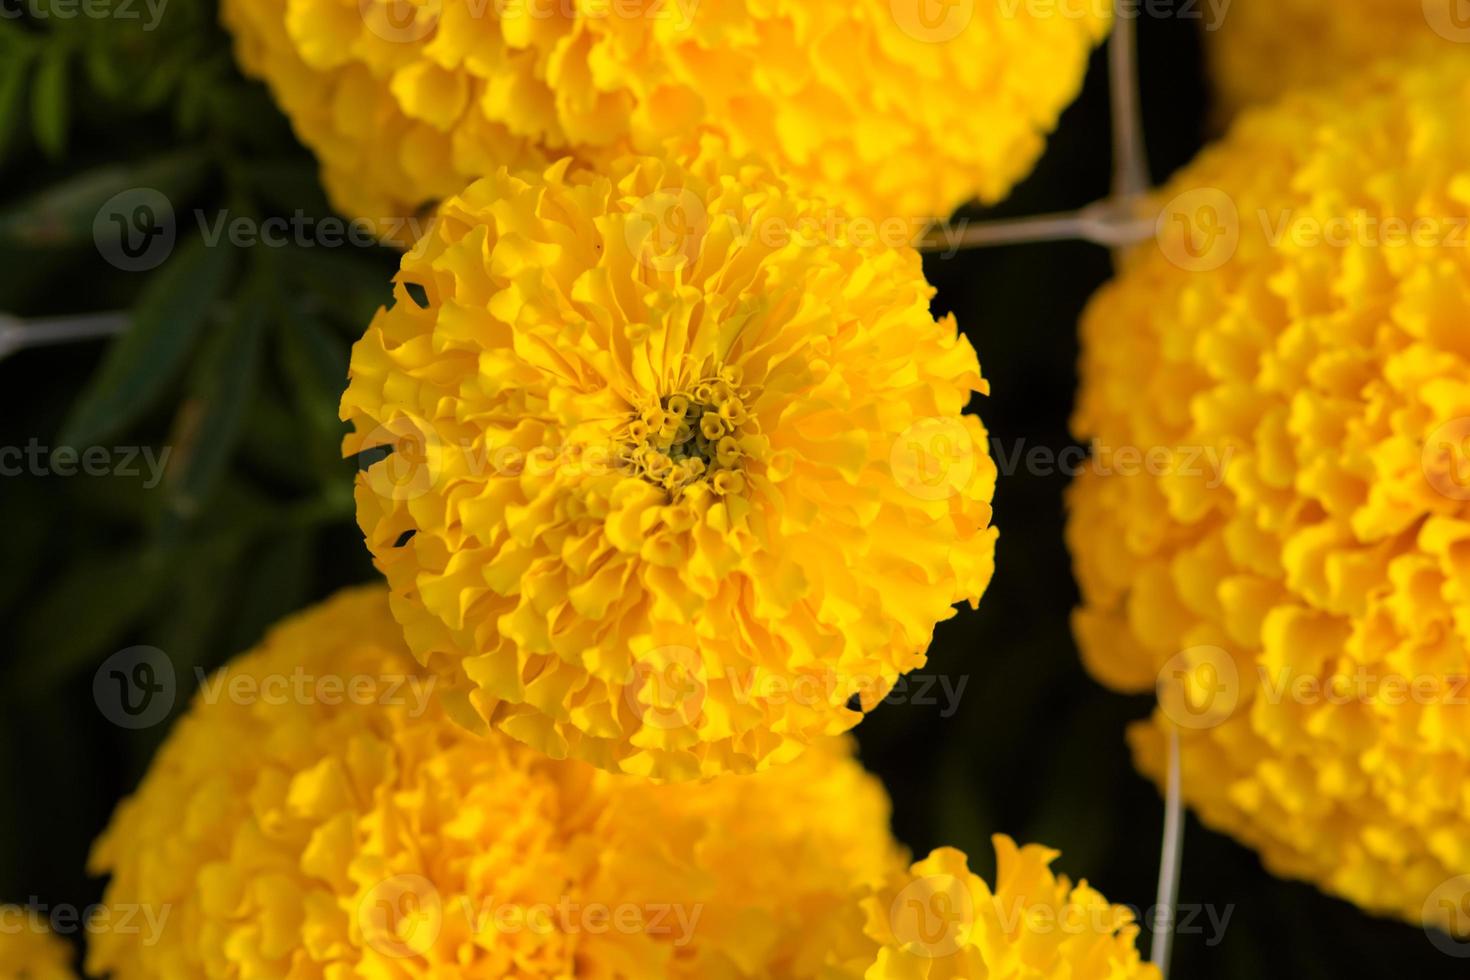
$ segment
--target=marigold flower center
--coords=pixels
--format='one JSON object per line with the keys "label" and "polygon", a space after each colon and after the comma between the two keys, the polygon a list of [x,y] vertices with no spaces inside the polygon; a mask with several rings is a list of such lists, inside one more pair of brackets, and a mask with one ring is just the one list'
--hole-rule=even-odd
{"label": "marigold flower center", "polygon": [[662,396],[631,415],[618,432],[622,459],[631,472],[675,495],[702,481],[718,495],[739,493],[746,484],[741,469],[747,451],[742,437],[752,433],[754,422],[745,406],[751,391],[740,387],[740,373],[735,367],[726,367],[716,374]]}

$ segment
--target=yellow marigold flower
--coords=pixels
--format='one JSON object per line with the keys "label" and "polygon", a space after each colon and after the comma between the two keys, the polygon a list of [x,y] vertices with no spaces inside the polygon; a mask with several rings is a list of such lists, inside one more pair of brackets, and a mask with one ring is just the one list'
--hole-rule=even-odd
{"label": "yellow marigold flower", "polygon": [[898,676],[923,664],[935,623],[982,594],[993,571],[992,497],[996,473],[979,420],[960,411],[984,385],[974,351],[949,317],[934,321],[919,258],[909,247],[887,248],[756,166],[731,161],[712,139],[687,166],[648,157],[627,162],[617,182],[560,164],[540,174],[490,176],[446,203],[430,233],[402,262],[394,307],[381,311],[354,350],[341,414],[356,426],[347,451],[391,444],[394,453],[359,475],[357,515],[415,656],[445,678],[450,710],[468,726],[493,727],[556,757],[579,757],[602,768],[681,780],[790,760],[813,738],[847,730],[887,694]]}
{"label": "yellow marigold flower", "polygon": [[1059,853],[1035,844],[1018,847],[1008,836],[996,835],[993,839],[998,858],[995,888],[970,871],[964,853],[950,848],[939,848],[907,870],[893,875],[876,894],[864,900],[868,937],[879,945],[876,960],[864,975],[866,980],[969,980],[973,978],[1030,978],[1034,980],[1159,980],[1158,968],[1142,962],[1135,942],[1139,931],[1130,909],[1113,905],[1083,881],[1074,886],[1066,876],[1056,877],[1049,867]]}
{"label": "yellow marigold flower", "polygon": [[1141,248],[1085,312],[1077,436],[1094,443],[1094,461],[1073,488],[1068,536],[1085,602],[1074,624],[1086,664],[1100,680],[1124,692],[1160,691],[1160,709],[1131,733],[1139,763],[1158,778],[1167,730],[1182,736],[1184,794],[1205,821],[1256,848],[1273,872],[1310,881],[1369,910],[1452,926],[1470,871],[1470,456],[1470,129],[1470,58],[1454,57],[1423,65],[1380,65],[1332,93],[1295,96],[1273,109],[1250,114],[1163,190],[1158,242]]}
{"label": "yellow marigold flower", "polygon": [[888,800],[881,786],[856,763],[848,740],[830,740],[793,765],[748,777],[672,787],[602,772],[578,762],[551,760],[506,738],[478,738],[448,720],[424,686],[433,682],[404,651],[383,589],[374,587],[347,591],[279,625],[262,644],[214,677],[168,739],[137,793],[122,804],[92,853],[93,870],[112,874],[104,901],[169,907],[168,926],[152,945],[124,932],[99,932],[91,942],[87,970],[119,980],[191,980],[245,977],[501,978],[817,978],[857,975],[872,946],[864,937],[859,897],[904,860],[887,830]]}
{"label": "yellow marigold flower", "polygon": [[598,168],[630,149],[647,153],[701,125],[720,126],[740,154],[758,153],[814,191],[872,218],[943,216],[972,197],[995,201],[1029,170],[1060,113],[1079,90],[1090,51],[1110,26],[1110,4],[1101,1],[1066,9],[1036,4],[955,0],[422,0],[224,0],[222,14],[245,70],[267,82],[303,141],[317,153],[333,204],[351,216],[381,221],[383,233],[407,245],[415,235],[395,221],[499,169],[537,168],[569,153]]}
{"label": "yellow marigold flower", "polygon": [[69,944],[50,932],[45,920],[26,908],[12,905],[0,905],[0,980],[73,980],[78,975],[72,970],[73,951]]}
{"label": "yellow marigold flower", "polygon": [[1271,102],[1287,92],[1347,78],[1380,59],[1417,49],[1429,59],[1470,41],[1470,24],[1456,14],[1458,0],[1354,0],[1349,8],[1333,0],[1235,0],[1227,6],[1204,4],[1206,49],[1221,115],[1227,119],[1246,106]]}

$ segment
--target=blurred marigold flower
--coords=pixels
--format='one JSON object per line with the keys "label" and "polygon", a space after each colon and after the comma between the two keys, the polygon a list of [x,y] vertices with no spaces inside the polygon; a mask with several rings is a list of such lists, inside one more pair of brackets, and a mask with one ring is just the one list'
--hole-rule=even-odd
{"label": "blurred marigold flower", "polygon": [[1268,103],[1294,90],[1329,84],[1364,69],[1377,60],[1415,50],[1430,58],[1455,50],[1455,45],[1470,42],[1470,24],[1457,11],[1460,0],[1355,0],[1349,8],[1333,0],[1237,0],[1216,12],[1206,9],[1205,47],[1221,118],[1230,118],[1247,106]]}
{"label": "blurred marigold flower", "polygon": [[874,219],[943,217],[973,197],[994,202],[1030,170],[1058,116],[1079,90],[1090,52],[1110,26],[1109,4],[1083,4],[1075,10],[967,0],[523,0],[224,0],[221,13],[246,72],[266,80],[302,140],[317,153],[334,206],[350,216],[372,220],[384,235],[406,246],[417,236],[397,221],[501,168],[538,168],[569,154],[598,169],[626,151],[651,152],[700,126],[719,126],[740,154],[757,153],[813,191]]}
{"label": "blurred marigold flower", "polygon": [[74,980],[77,975],[72,968],[74,953],[71,946],[48,929],[46,917],[38,915],[28,908],[12,905],[0,905],[0,980]]}
{"label": "blurred marigold flower", "polygon": [[1158,242],[1135,250],[1118,278],[1099,292],[1082,318],[1081,390],[1073,427],[1080,438],[1162,454],[1160,465],[1130,474],[1086,472],[1071,490],[1068,536],[1084,601],[1073,622],[1085,662],[1097,679],[1124,692],[1159,691],[1160,709],[1130,734],[1139,765],[1161,779],[1167,730],[1181,734],[1184,795],[1205,822],[1258,849],[1271,871],[1312,882],[1369,910],[1450,926],[1462,921],[1455,901],[1432,900],[1451,879],[1470,871],[1470,613],[1470,150],[1470,58],[1456,56],[1423,65],[1381,64],[1330,93],[1291,96],[1275,108],[1245,115],[1221,144],[1207,150],[1163,191]]}
{"label": "blurred marigold flower", "polygon": [[[87,969],[120,980],[193,980],[232,977],[506,977],[708,978],[857,976],[870,954],[859,897],[904,860],[887,829],[889,804],[882,787],[855,762],[849,740],[828,740],[793,765],[748,777],[669,787],[541,755],[503,737],[478,738],[451,723],[421,686],[430,681],[403,649],[382,588],[349,590],[278,625],[261,644],[211,679],[167,740],[136,794],[123,803],[93,851],[92,869],[112,875],[104,899],[112,908],[136,902],[172,909],[167,926],[151,945],[132,931],[105,931],[92,936]],[[276,685],[270,679],[303,674],[313,683]]]}
{"label": "blurred marigold flower", "polygon": [[965,854],[952,848],[940,848],[905,871],[893,875],[877,893],[864,900],[868,937],[880,945],[875,962],[865,973],[866,980],[958,980],[981,977],[1025,977],[1040,980],[1159,980],[1156,967],[1143,963],[1135,943],[1139,929],[1129,908],[1112,905],[1084,881],[1074,886],[1066,876],[1055,876],[1049,866],[1059,853],[1032,843],[1019,848],[1007,835],[993,837],[998,860],[995,888],[970,871]]}
{"label": "blurred marigold flower", "polygon": [[359,524],[394,593],[393,609],[417,658],[445,678],[448,707],[465,725],[496,728],[551,755],[668,780],[754,770],[795,757],[809,741],[850,728],[924,658],[935,624],[983,594],[993,570],[992,497],[996,473],[979,420],[961,411],[985,386],[974,351],[948,316],[936,322],[917,253],[887,246],[708,139],[688,165],[645,157],[624,163],[617,181],[556,165],[542,174],[492,175],[445,204],[436,225],[402,263],[394,307],[381,311],[354,350],[341,414],[355,425],[346,450],[393,449],[359,476],[356,495]]}

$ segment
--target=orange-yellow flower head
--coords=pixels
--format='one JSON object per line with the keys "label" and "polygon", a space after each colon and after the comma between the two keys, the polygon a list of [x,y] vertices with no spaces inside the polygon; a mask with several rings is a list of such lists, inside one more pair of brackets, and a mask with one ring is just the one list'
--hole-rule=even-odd
{"label": "orange-yellow flower head", "polygon": [[996,474],[979,420],[960,412],[984,385],[974,351],[949,317],[935,322],[917,253],[881,242],[882,232],[796,195],[765,170],[732,159],[711,139],[687,166],[648,157],[624,162],[618,181],[556,166],[541,174],[493,175],[446,203],[428,236],[402,262],[394,307],[381,311],[354,350],[341,414],[355,425],[347,449],[393,448],[358,477],[357,515],[414,654],[444,678],[450,709],[469,726],[496,728],[547,753],[662,779],[694,778],[790,760],[812,739],[850,729],[908,671],[922,665],[935,624],[983,593],[994,566],[990,503]]}
{"label": "orange-yellow flower head", "polygon": [[1003,834],[993,837],[998,863],[994,888],[969,870],[965,854],[950,848],[937,849],[910,869],[893,874],[877,892],[862,902],[867,914],[867,936],[880,946],[875,961],[864,975],[865,980],[969,980],[973,978],[1027,978],[1031,980],[1159,980],[1158,969],[1142,962],[1135,942],[1139,931],[1129,908],[1112,905],[1084,881],[1074,886],[1065,876],[1055,876],[1049,866],[1059,853],[1034,844],[1020,847]]}
{"label": "orange-yellow flower head", "polygon": [[1456,56],[1422,66],[1384,64],[1332,93],[1291,97],[1274,109],[1250,114],[1163,190],[1158,242],[1141,248],[1085,312],[1077,432],[1115,462],[1090,468],[1072,489],[1069,540],[1085,602],[1074,623],[1085,661],[1097,678],[1122,691],[1159,690],[1160,709],[1131,735],[1140,764],[1157,777],[1165,732],[1177,729],[1182,741],[1184,795],[1204,820],[1256,848],[1273,872],[1310,881],[1367,909],[1451,926],[1470,883],[1470,774],[1470,393],[1470,58]]}
{"label": "orange-yellow flower head", "polygon": [[30,908],[12,905],[0,905],[0,980],[75,980],[77,975],[72,968],[73,950],[68,944],[50,931],[45,916]]}
{"label": "orange-yellow flower head", "polygon": [[104,931],[92,936],[87,970],[119,980],[209,980],[245,977],[354,977],[483,980],[506,977],[703,978],[855,978],[871,954],[858,901],[903,860],[887,829],[888,801],[880,785],[858,766],[845,740],[827,741],[794,764],[757,775],[673,787],[604,773],[576,761],[553,761],[504,737],[479,738],[450,722],[423,686],[433,682],[404,651],[383,590],[375,587],[346,592],[279,625],[260,646],[211,679],[167,741],[137,793],[122,804],[93,853],[93,869],[111,875],[105,902],[170,908],[166,926],[151,943],[130,931]]}
{"label": "orange-yellow flower head", "polygon": [[568,153],[599,169],[627,150],[650,152],[700,126],[720,127],[740,154],[756,153],[815,192],[872,218],[944,216],[973,197],[996,200],[1029,170],[1061,111],[1076,95],[1092,48],[1109,27],[1108,2],[1065,5],[975,0],[311,0],[225,0],[221,11],[245,70],[267,81],[303,141],[317,153],[333,203],[350,216],[372,219],[386,235],[406,244],[417,236],[396,221],[499,169],[538,168]]}
{"label": "orange-yellow flower head", "polygon": [[1354,0],[1350,6],[1331,0],[1234,0],[1226,5],[1218,2],[1203,5],[1206,48],[1221,117],[1228,118],[1246,106],[1270,102],[1293,90],[1329,84],[1362,71],[1377,60],[1413,51],[1427,59],[1459,51],[1461,56],[1470,58],[1470,23],[1460,11],[1460,0]]}

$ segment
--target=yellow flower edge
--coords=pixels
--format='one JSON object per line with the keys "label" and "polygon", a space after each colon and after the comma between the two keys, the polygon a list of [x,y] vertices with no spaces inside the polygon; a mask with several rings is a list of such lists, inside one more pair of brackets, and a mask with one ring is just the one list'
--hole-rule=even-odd
{"label": "yellow flower edge", "polygon": [[1111,24],[1108,11],[1035,11],[1034,5],[916,0],[641,0],[631,3],[559,3],[554,0],[441,0],[420,4],[375,0],[345,5],[335,0],[225,0],[220,11],[245,72],[265,80],[304,143],[316,152],[333,205],[405,247],[418,236],[406,220],[498,168],[539,167],[568,154],[597,169],[628,150],[653,153],[668,139],[704,125],[721,127],[738,153],[758,153],[805,187],[872,219],[942,217],[972,198],[996,201],[1030,169],[1063,108],[1076,96],[1092,50]]}
{"label": "yellow flower edge", "polygon": [[1184,796],[1205,822],[1256,849],[1274,873],[1307,880],[1368,910],[1448,927],[1468,888],[1470,867],[1470,716],[1463,683],[1470,672],[1470,564],[1470,330],[1470,137],[1462,123],[1470,103],[1470,58],[1454,56],[1427,63],[1380,64],[1330,93],[1293,95],[1274,108],[1249,114],[1163,189],[1159,240],[1136,250],[1121,275],[1097,294],[1084,314],[1076,434],[1114,454],[1128,446],[1137,454],[1131,472],[1092,465],[1071,488],[1068,539],[1084,601],[1073,622],[1085,664],[1098,679],[1120,691],[1160,691],[1159,709],[1129,736],[1140,765],[1158,780],[1169,730],[1182,738]]}
{"label": "yellow flower edge", "polygon": [[875,960],[864,974],[865,980],[961,980],[982,977],[1026,977],[1038,980],[1159,980],[1158,968],[1142,962],[1136,943],[1139,929],[1129,908],[1113,905],[1083,880],[1074,886],[1067,877],[1055,875],[1049,868],[1059,852],[1034,844],[1018,847],[1009,836],[992,837],[997,856],[996,884],[992,886],[970,871],[965,853],[942,847],[908,869],[892,875],[877,892],[863,900],[868,938],[879,946]]}
{"label": "yellow flower edge", "polygon": [[72,967],[74,953],[70,945],[50,931],[44,918],[21,906],[0,904],[0,980],[74,980],[78,976]]}
{"label": "yellow flower edge", "polygon": [[207,682],[160,751],[137,792],[120,806],[92,853],[91,869],[111,875],[103,901],[169,907],[171,914],[156,943],[114,930],[92,936],[87,970],[119,980],[194,980],[245,976],[462,978],[594,976],[612,978],[857,977],[871,956],[858,899],[905,860],[887,829],[890,804],[880,784],[859,767],[848,739],[826,741],[795,764],[758,775],[670,787],[601,772],[579,762],[550,760],[505,738],[476,738],[448,720],[424,687],[434,682],[403,650],[381,586],[349,590],[283,622],[260,644]]}
{"label": "yellow flower edge", "polygon": [[707,137],[684,159],[639,157],[622,162],[617,181],[557,164],[540,173],[494,174],[445,203],[429,234],[403,259],[392,308],[381,310],[354,349],[341,416],[354,424],[346,452],[391,448],[388,458],[365,464],[356,486],[357,516],[413,653],[441,676],[449,710],[469,727],[497,729],[554,757],[578,757],[604,769],[678,780],[758,769],[794,758],[810,741],[850,729],[906,673],[923,665],[935,624],[980,598],[993,572],[995,468],[980,421],[961,412],[985,386],[974,351],[949,316],[934,320],[918,254],[800,195],[763,167],[730,157],[719,137]]}
{"label": "yellow flower edge", "polygon": [[1470,28],[1451,19],[1453,0],[1408,2],[1401,0],[1354,0],[1350,14],[1331,0],[1236,0],[1217,13],[1206,4],[1205,51],[1216,95],[1216,113],[1223,119],[1232,118],[1246,107],[1267,104],[1294,90],[1328,85],[1357,73],[1383,58],[1417,50],[1426,58],[1442,56],[1470,41]]}

